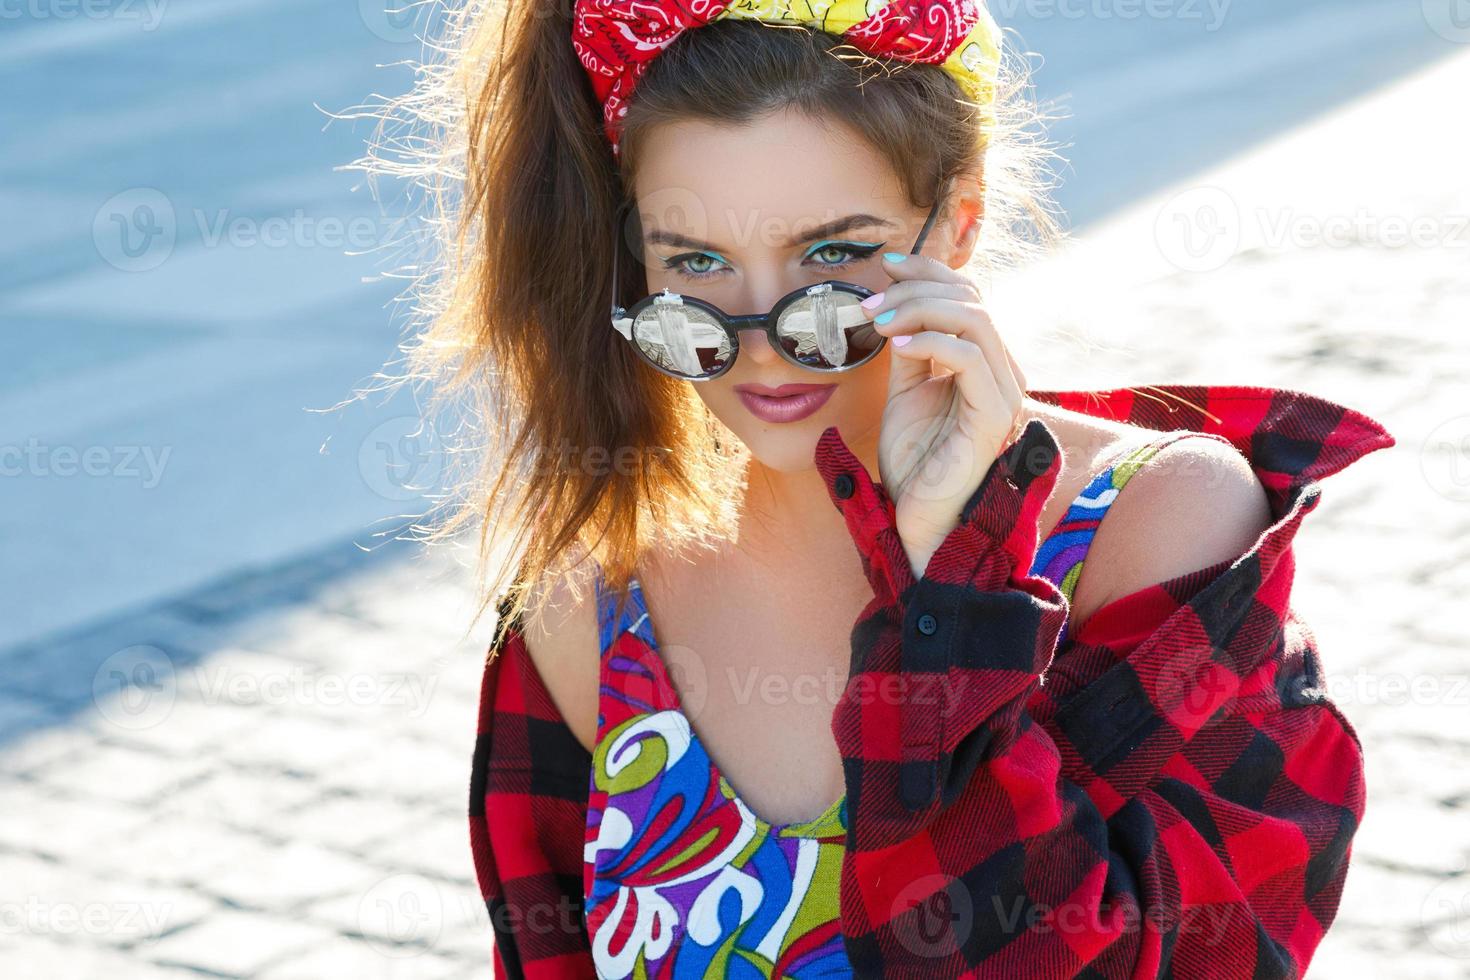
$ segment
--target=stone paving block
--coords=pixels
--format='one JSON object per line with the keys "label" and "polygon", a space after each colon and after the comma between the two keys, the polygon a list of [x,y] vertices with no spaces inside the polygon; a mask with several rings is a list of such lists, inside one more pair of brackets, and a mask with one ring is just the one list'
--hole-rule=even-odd
{"label": "stone paving block", "polygon": [[6,929],[30,938],[41,938],[67,945],[87,944],[137,948],[153,945],[172,933],[206,917],[213,910],[209,901],[183,890],[134,882],[119,882],[85,874],[65,865],[20,854],[5,854]]}
{"label": "stone paving block", "polygon": [[451,822],[436,820],[404,833],[398,833],[380,841],[374,851],[374,860],[387,866],[419,872],[450,882],[456,882],[468,890],[474,887],[473,862],[469,846],[468,818],[463,821]]}
{"label": "stone paving block", "polygon": [[106,686],[108,663],[135,647],[149,647],[162,652],[176,664],[188,664],[218,643],[210,631],[163,608],[94,625],[78,633],[41,641],[0,653],[0,670],[6,678],[6,690],[39,697],[60,708],[73,709],[92,703],[97,685]]}
{"label": "stone paving block", "polygon": [[391,796],[406,801],[420,799],[439,801],[467,794],[468,784],[465,756],[461,746],[441,746],[436,743],[400,737],[378,738],[371,751],[324,774],[324,782],[332,787],[365,793]]}
{"label": "stone paving block", "polygon": [[[344,939],[290,958],[258,975],[257,980],[323,980],[327,978],[351,978],[355,980],[444,980],[463,971],[465,965],[424,951],[391,952],[381,945],[370,944],[366,939]],[[481,977],[488,976],[488,972],[482,968]]]}
{"label": "stone paving block", "polygon": [[[1370,786],[1370,803],[1380,799],[1410,801],[1427,808],[1443,808],[1458,812],[1470,804],[1470,762],[1464,747],[1451,743],[1438,744],[1424,741],[1385,737],[1371,740],[1365,746],[1365,765]],[[1465,835],[1470,839],[1470,826]]]}
{"label": "stone paving block", "polygon": [[1441,702],[1432,702],[1427,704],[1385,705],[1379,709],[1351,714],[1360,737],[1365,741],[1398,736],[1421,741],[1430,744],[1448,744],[1462,747],[1464,751],[1470,752],[1470,714],[1463,706]]}
{"label": "stone paving block", "polygon": [[220,755],[222,764],[248,766],[313,776],[323,776],[340,765],[348,763],[375,749],[371,731],[363,728],[336,726],[303,712],[275,712],[262,716],[262,723],[251,736],[224,747]]}
{"label": "stone paving block", "polygon": [[1447,874],[1461,867],[1470,854],[1470,830],[1463,815],[1450,808],[1427,805],[1421,800],[1395,798],[1377,794],[1370,796],[1362,823],[1354,840],[1354,856],[1375,860],[1391,867],[1431,874]]}
{"label": "stone paving block", "polygon": [[209,765],[208,760],[200,758],[179,759],[136,748],[125,747],[99,742],[78,757],[40,769],[36,778],[46,785],[76,796],[101,798],[136,804],[161,799],[166,792],[198,777]]}
{"label": "stone paving block", "polygon": [[73,859],[78,866],[125,881],[147,882],[197,890],[213,882],[222,871],[257,859],[280,846],[277,842],[243,832],[203,818],[173,817],[158,814],[131,828],[128,833],[105,838],[107,846],[93,848]]}
{"label": "stone paving block", "polygon": [[255,769],[220,765],[196,780],[181,787],[151,808],[160,823],[169,821],[216,826],[246,831],[260,831],[271,837],[280,836],[279,823],[286,812],[318,794],[320,789],[313,780],[269,769]]}
{"label": "stone paving block", "polygon": [[251,734],[262,724],[263,709],[257,707],[220,703],[208,704],[186,697],[180,697],[145,713],[121,715],[105,710],[88,711],[82,717],[103,737],[115,744],[135,746],[152,753],[183,758],[198,758],[214,752],[222,745]]}
{"label": "stone paving block", "polygon": [[418,951],[451,957],[462,955],[467,946],[473,946],[475,934],[481,938],[480,953],[490,933],[488,913],[476,890],[429,876],[402,870],[386,871],[351,891],[311,905],[305,918],[347,933],[366,937],[372,946],[394,956],[409,956]]}
{"label": "stone paving block", "polygon": [[223,909],[197,924],[165,938],[146,950],[146,960],[155,964],[182,967],[207,974],[229,977],[251,977],[270,967],[329,944],[338,938],[331,931],[282,916]]}
{"label": "stone paving block", "polygon": [[26,939],[10,947],[0,947],[0,962],[4,967],[6,980],[98,980],[102,978],[118,978],[122,980],[198,980],[199,974],[192,971],[151,965],[130,954],[74,943],[55,942],[48,939]]}
{"label": "stone paving block", "polygon": [[96,745],[97,737],[95,733],[58,722],[58,726],[37,729],[8,741],[0,746],[0,772],[16,775],[32,774],[54,764],[78,758]]}
{"label": "stone paving block", "polygon": [[411,835],[421,830],[427,817],[423,808],[410,806],[380,795],[332,791],[307,801],[274,819],[271,824],[274,831],[290,839],[306,840],[359,854],[378,855],[377,843],[396,840],[399,835]]}
{"label": "stone paving block", "polygon": [[367,881],[381,876],[381,872],[363,861],[323,846],[304,841],[289,841],[282,845],[261,848],[247,855],[241,855],[216,867],[199,886],[201,890],[232,904],[247,908],[291,910],[310,902],[352,891]]}
{"label": "stone paving block", "polygon": [[1432,904],[1436,887],[1445,879],[1443,874],[1427,874],[1410,870],[1386,867],[1367,854],[1360,855],[1355,849],[1344,888],[1336,925],[1341,924],[1344,934],[1352,936],[1364,931],[1408,935],[1422,929],[1436,917]]}
{"label": "stone paving block", "polygon": [[[35,855],[81,868],[91,867],[95,857],[131,840],[150,821],[146,810],[106,800],[67,796],[34,782],[13,780],[0,787],[8,804],[0,808],[0,848],[18,853]],[[0,882],[6,876],[0,870]]]}

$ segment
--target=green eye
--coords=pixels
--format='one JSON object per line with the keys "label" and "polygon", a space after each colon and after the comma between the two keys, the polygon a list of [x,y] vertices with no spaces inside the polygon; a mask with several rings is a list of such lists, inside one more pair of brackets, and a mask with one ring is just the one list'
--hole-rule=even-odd
{"label": "green eye", "polygon": [[881,242],[876,243],[830,240],[813,244],[806,254],[806,258],[815,261],[817,265],[829,268],[840,268],[862,260],[873,254],[887,243]]}
{"label": "green eye", "polygon": [[689,252],[664,259],[664,268],[673,271],[687,279],[694,280],[706,279],[718,274],[720,267],[729,265],[720,257],[706,252]]}

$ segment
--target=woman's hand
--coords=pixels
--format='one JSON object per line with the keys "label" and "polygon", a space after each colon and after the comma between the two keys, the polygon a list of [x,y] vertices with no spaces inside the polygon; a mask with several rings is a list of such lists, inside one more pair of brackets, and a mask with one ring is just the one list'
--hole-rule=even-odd
{"label": "woman's hand", "polygon": [[[965,275],[928,256],[884,254],[885,271],[897,282],[882,293],[868,299],[866,308],[876,331],[892,339],[890,386],[879,439],[880,482],[895,505],[897,529],[918,577],[944,538],[958,525],[961,511],[1003,449],[1019,434],[1026,380],[983,307],[978,287]],[[878,318],[892,312],[886,323]]]}

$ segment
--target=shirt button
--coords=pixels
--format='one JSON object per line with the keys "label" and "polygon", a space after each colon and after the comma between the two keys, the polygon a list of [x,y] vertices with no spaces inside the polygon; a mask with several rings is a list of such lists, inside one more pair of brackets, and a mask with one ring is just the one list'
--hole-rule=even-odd
{"label": "shirt button", "polygon": [[848,473],[841,473],[834,479],[834,489],[836,496],[842,499],[847,499],[851,497],[855,490],[855,484],[853,479]]}
{"label": "shirt button", "polygon": [[933,615],[929,614],[923,614],[918,619],[916,624],[919,632],[926,636],[933,635],[937,630],[937,621]]}

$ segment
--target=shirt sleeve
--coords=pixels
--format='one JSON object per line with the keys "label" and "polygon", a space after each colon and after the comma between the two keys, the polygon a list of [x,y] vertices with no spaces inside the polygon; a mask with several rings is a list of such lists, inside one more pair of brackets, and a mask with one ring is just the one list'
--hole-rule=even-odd
{"label": "shirt sleeve", "polygon": [[1298,977],[1335,915],[1363,802],[1363,759],[1355,731],[1321,690],[1315,637],[1289,610],[1290,541],[1317,494],[1302,494],[1244,556],[1114,599],[1057,648],[1068,603],[1048,580],[1031,574],[1040,512],[1061,468],[1057,444],[1043,421],[1034,419],[986,475],[921,575],[916,575],[897,536],[892,503],[830,426],[818,442],[816,462],[858,548],[875,595],[852,629],[852,677],[833,713],[832,729],[844,760],[849,834],[842,872],[841,911],[848,954],[859,976],[1048,977]]}
{"label": "shirt sleeve", "polygon": [[469,800],[470,845],[478,886],[490,918],[493,939],[492,976],[498,980],[572,980],[596,977],[583,914],[582,855],[590,757],[564,723],[530,662],[518,623],[508,628],[501,644],[491,649],[482,679]]}

